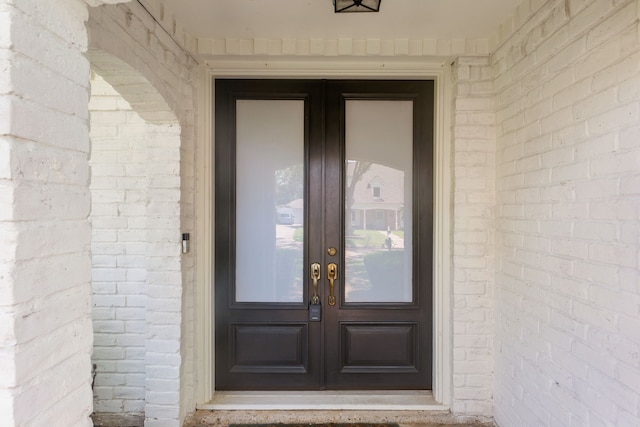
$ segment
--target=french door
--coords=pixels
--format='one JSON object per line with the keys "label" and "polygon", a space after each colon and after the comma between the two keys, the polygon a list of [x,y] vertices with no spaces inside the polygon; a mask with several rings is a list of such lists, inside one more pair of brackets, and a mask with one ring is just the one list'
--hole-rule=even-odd
{"label": "french door", "polygon": [[283,80],[218,80],[215,85],[215,381],[217,390],[420,389],[431,389],[432,331],[432,303],[433,81]]}

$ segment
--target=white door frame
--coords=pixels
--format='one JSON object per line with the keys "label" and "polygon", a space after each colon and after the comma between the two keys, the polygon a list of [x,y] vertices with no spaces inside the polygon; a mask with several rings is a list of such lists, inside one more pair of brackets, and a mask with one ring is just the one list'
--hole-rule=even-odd
{"label": "white door frame", "polygon": [[200,409],[213,399],[214,391],[214,363],[213,330],[214,308],[212,286],[214,274],[213,256],[214,238],[214,203],[213,138],[214,132],[213,79],[218,77],[237,78],[317,78],[400,79],[433,79],[435,83],[435,103],[434,192],[433,311],[433,398],[446,409],[450,407],[452,388],[452,364],[451,279],[450,275],[451,259],[451,194],[452,170],[450,162],[451,154],[451,98],[448,59],[435,57],[431,62],[424,57],[397,59],[390,61],[356,61],[352,59],[328,61],[325,56],[320,62],[306,58],[298,60],[234,60],[227,58],[207,62],[200,67],[199,79],[197,160],[196,169],[196,191],[197,217],[195,238],[197,254],[196,289],[196,329],[195,333],[197,385],[196,402]]}

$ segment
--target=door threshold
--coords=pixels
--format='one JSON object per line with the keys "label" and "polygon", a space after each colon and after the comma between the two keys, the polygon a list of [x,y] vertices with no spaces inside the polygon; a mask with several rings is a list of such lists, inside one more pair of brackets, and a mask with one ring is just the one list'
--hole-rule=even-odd
{"label": "door threshold", "polygon": [[409,411],[448,411],[448,407],[439,403],[434,399],[431,391],[423,391],[410,390],[406,391],[217,391],[209,403],[198,405],[198,409],[205,410],[364,410],[368,411],[377,410],[392,411],[396,410]]}

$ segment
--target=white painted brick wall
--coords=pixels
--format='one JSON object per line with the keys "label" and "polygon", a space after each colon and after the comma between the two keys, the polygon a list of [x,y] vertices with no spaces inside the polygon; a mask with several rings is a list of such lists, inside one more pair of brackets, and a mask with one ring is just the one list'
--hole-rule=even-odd
{"label": "white painted brick wall", "polygon": [[172,124],[147,124],[112,87],[98,76],[92,82],[91,118],[92,126],[92,182],[94,238],[93,242],[94,322],[96,341],[93,360],[97,365],[95,394],[96,412],[126,413],[146,413],[147,425],[168,425],[167,417],[177,420],[180,416],[180,377],[170,373],[181,371],[181,307],[182,287],[180,248],[180,127]]}
{"label": "white painted brick wall", "polygon": [[640,426],[640,276],[639,271],[640,219],[640,34],[638,28],[640,9],[638,0],[554,0],[546,2],[531,2],[528,9],[536,12],[496,50],[492,58],[495,81],[498,141],[497,162],[498,217],[497,232],[495,418],[500,426],[530,426],[553,425],[576,426]]}
{"label": "white painted brick wall", "polygon": [[493,88],[489,57],[460,57],[452,64],[453,104],[454,117],[452,121],[454,181],[453,202],[453,341],[453,383],[452,410],[454,414],[491,417],[492,413],[493,333],[494,230],[495,178],[495,117],[492,106]]}
{"label": "white painted brick wall", "polygon": [[0,55],[3,71],[0,83],[0,136],[0,290],[0,425],[61,426],[89,426],[92,407],[90,388],[90,357],[92,342],[90,314],[90,277],[89,250],[91,231],[87,218],[89,212],[88,131],[88,62],[83,54],[87,46],[85,23],[87,16],[87,4],[78,0],[63,0],[54,3],[31,0],[0,2]]}
{"label": "white painted brick wall", "polygon": [[92,359],[97,368],[94,389],[94,408],[95,412],[144,413],[145,383],[145,322],[147,265],[146,260],[147,249],[146,192],[148,181],[144,173],[148,138],[145,132],[141,132],[147,125],[122,97],[100,77],[94,74],[91,83],[91,100],[89,106],[91,114],[91,135],[92,146],[90,163],[92,172],[91,184],[93,237],[92,241],[94,350]]}
{"label": "white painted brick wall", "polygon": [[[105,385],[99,400],[106,408],[125,413],[131,410],[117,404],[128,401],[136,411],[141,407],[140,366],[144,366],[144,408],[146,426],[180,426],[185,415],[195,408],[194,339],[193,297],[194,287],[194,254],[181,255],[181,232],[190,232],[194,238],[195,156],[195,90],[196,62],[151,18],[140,4],[135,2],[128,5],[106,6],[91,9],[88,27],[90,46],[89,56],[94,69],[117,90],[147,124],[129,123],[131,113],[117,117],[96,115],[92,136],[116,141],[124,125],[129,139],[147,138],[142,165],[134,153],[122,153],[127,143],[122,139],[112,147],[117,148],[116,162],[106,157],[103,172],[109,176],[117,176],[116,189],[127,191],[121,204],[122,192],[104,189],[100,193],[102,203],[94,203],[94,214],[116,219],[94,234],[109,247],[118,242],[144,252],[145,268],[140,268],[138,253],[126,258],[121,254],[107,254],[103,257],[94,257],[95,263],[106,263],[107,280],[99,291],[111,292],[109,279],[120,279],[120,289],[126,293],[125,303],[144,308],[144,323],[137,309],[124,311],[127,307],[116,308],[122,302],[117,293],[115,300],[104,299],[106,307],[114,303],[115,314],[107,308],[105,316],[115,315],[115,330],[106,335],[121,335],[121,329],[136,337],[124,346],[106,337],[105,351],[110,358],[121,345],[127,358],[116,363],[111,372],[115,382],[121,369],[137,380],[131,387],[120,388],[122,395],[116,396],[116,386]],[[128,216],[128,228],[114,232],[110,227],[122,227],[114,206],[119,206],[120,216]],[[114,101],[106,99],[91,105],[110,111]],[[135,283],[145,282],[143,291],[138,296]],[[139,336],[144,336],[144,352],[139,346]],[[134,186],[145,180],[144,192]]]}

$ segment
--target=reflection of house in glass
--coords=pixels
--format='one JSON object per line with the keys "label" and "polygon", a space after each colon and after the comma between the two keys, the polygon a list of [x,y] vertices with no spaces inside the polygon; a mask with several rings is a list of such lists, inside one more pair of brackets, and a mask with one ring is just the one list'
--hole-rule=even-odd
{"label": "reflection of house in glass", "polygon": [[406,175],[404,171],[399,170],[375,163],[348,161],[347,166],[347,221],[352,229],[379,230],[400,230],[404,228],[405,188]]}

